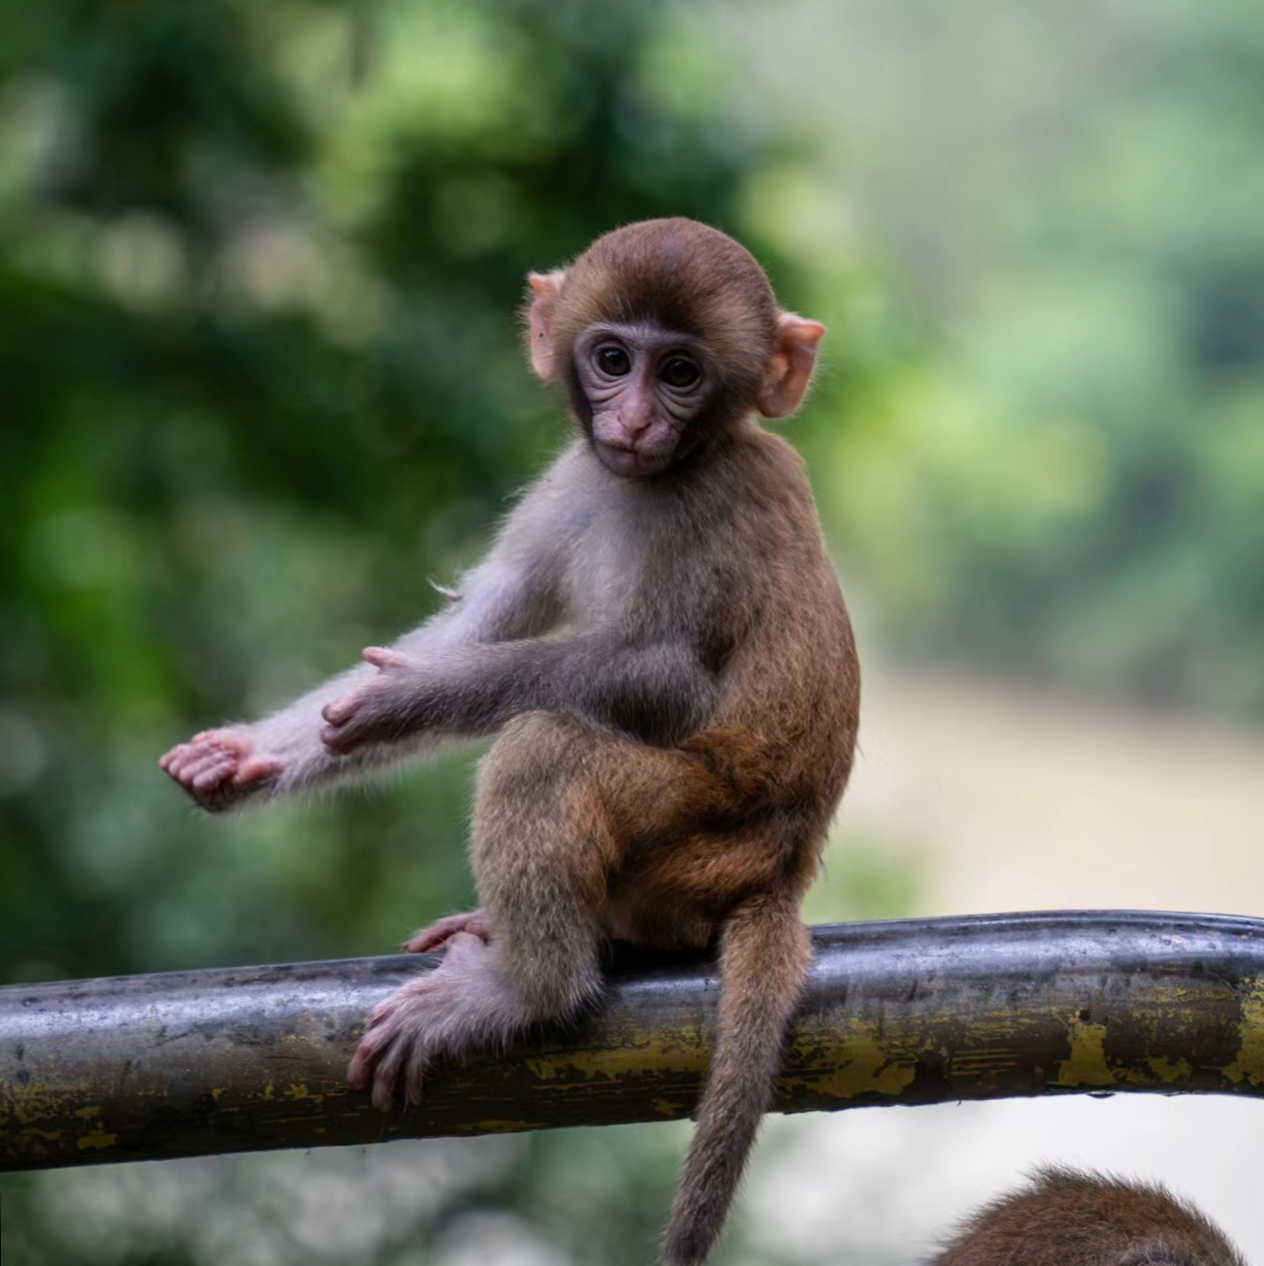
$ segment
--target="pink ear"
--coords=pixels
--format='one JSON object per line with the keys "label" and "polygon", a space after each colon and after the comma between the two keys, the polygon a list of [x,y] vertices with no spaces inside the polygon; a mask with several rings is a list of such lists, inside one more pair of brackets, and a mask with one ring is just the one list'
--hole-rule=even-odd
{"label": "pink ear", "polygon": [[548,382],[554,375],[553,336],[553,318],[555,309],[565,278],[564,269],[545,274],[528,274],[528,281],[533,293],[528,313],[530,359],[533,370],[539,378]]}
{"label": "pink ear", "polygon": [[822,324],[788,313],[781,313],[778,322],[778,331],[764,384],[757,397],[757,407],[764,416],[774,418],[786,417],[797,409],[805,396],[815,366],[818,344],[827,331]]}

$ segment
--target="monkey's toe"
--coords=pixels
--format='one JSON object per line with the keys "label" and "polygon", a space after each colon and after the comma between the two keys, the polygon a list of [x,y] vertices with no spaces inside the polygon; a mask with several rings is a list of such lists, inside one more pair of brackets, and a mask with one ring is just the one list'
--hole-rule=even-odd
{"label": "monkey's toe", "polygon": [[425,1074],[428,1065],[427,1052],[393,1010],[381,1013],[375,1011],[348,1067],[346,1078],[348,1086],[355,1090],[369,1090],[372,1106],[383,1113],[391,1111],[402,1086],[406,1105],[417,1106],[423,1102]]}
{"label": "monkey's toe", "polygon": [[486,943],[491,936],[485,913],[481,909],[470,912],[447,916],[416,932],[401,944],[401,949],[409,953],[422,953],[446,949],[453,937],[462,932],[468,932]]}

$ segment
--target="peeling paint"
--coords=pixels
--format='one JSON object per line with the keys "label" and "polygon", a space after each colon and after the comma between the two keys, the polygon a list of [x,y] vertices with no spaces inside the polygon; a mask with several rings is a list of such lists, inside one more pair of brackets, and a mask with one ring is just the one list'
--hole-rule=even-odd
{"label": "peeling paint", "polygon": [[525,1060],[525,1064],[534,1076],[541,1081],[613,1080],[640,1079],[658,1072],[689,1073],[704,1073],[710,1057],[710,1048],[677,1041],[652,1040],[623,1048],[592,1051],[568,1051]]}
{"label": "peeling paint", "polygon": [[1189,1061],[1183,1057],[1174,1061],[1165,1056],[1147,1059],[1146,1063],[1152,1073],[1166,1083],[1170,1083],[1188,1078],[1193,1073],[1193,1067]]}
{"label": "peeling paint", "polygon": [[1226,1078],[1238,1085],[1244,1081],[1258,1087],[1264,1087],[1264,978],[1255,978],[1241,1004],[1240,1045],[1235,1059],[1222,1070]]}
{"label": "peeling paint", "polygon": [[916,1057],[906,1052],[898,1052],[883,1043],[863,1021],[853,1020],[848,1023],[853,1032],[841,1040],[837,1049],[838,1069],[811,1079],[810,1083],[801,1078],[785,1078],[787,1085],[810,1086],[813,1091],[833,1098],[848,1099],[873,1093],[896,1097],[914,1082],[916,1075]]}
{"label": "peeling paint", "polygon": [[81,1151],[92,1150],[104,1150],[115,1146],[118,1141],[117,1133],[107,1132],[98,1122],[89,1133],[79,1136],[77,1140],[77,1146]]}
{"label": "peeling paint", "polygon": [[1104,1046],[1107,1029],[1105,1024],[1092,1024],[1072,1016],[1067,1022],[1067,1033],[1069,1044],[1069,1057],[1059,1062],[1058,1072],[1051,1084],[1069,1088],[1114,1085],[1116,1078],[1107,1065]]}

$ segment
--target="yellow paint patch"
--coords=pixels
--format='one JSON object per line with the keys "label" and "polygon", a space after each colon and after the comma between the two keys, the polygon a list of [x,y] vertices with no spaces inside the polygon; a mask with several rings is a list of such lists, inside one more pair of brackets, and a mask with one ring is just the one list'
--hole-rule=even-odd
{"label": "yellow paint patch", "polygon": [[943,1056],[945,1062],[950,1064],[953,1079],[978,1078],[1004,1073],[1021,1067],[1022,1062],[1016,1047],[992,1047],[965,1051],[952,1056],[950,1060],[945,1049]]}
{"label": "yellow paint patch", "polygon": [[1155,1075],[1163,1081],[1169,1083],[1189,1077],[1193,1070],[1192,1066],[1189,1061],[1182,1057],[1174,1061],[1165,1056],[1147,1059],[1147,1065]]}
{"label": "yellow paint patch", "polygon": [[284,1097],[292,1101],[305,1100],[311,1099],[315,1102],[322,1102],[325,1097],[323,1094],[313,1093],[306,1083],[294,1083],[284,1091]]}
{"label": "yellow paint patch", "polygon": [[101,1125],[97,1123],[89,1133],[78,1137],[77,1144],[80,1150],[105,1150],[117,1144],[118,1134],[105,1131]]}
{"label": "yellow paint patch", "polygon": [[1237,1055],[1233,1062],[1222,1070],[1225,1076],[1236,1084],[1245,1080],[1255,1086],[1264,1087],[1264,979],[1257,978],[1244,999],[1241,1008],[1240,1037],[1241,1041]]}
{"label": "yellow paint patch", "polygon": [[91,1088],[84,1084],[74,1083],[61,1087],[53,1088],[41,1083],[36,1083],[21,1088],[14,1086],[10,1087],[12,1111],[19,1125],[38,1125],[61,1114],[75,1101],[90,1097]]}
{"label": "yellow paint patch", "polygon": [[898,1052],[884,1045],[863,1021],[853,1020],[848,1023],[852,1031],[838,1046],[838,1069],[821,1077],[784,1079],[787,1084],[799,1085],[834,1098],[847,1099],[874,1093],[894,1097],[899,1095],[914,1081],[916,1074],[916,1059],[907,1052]]}
{"label": "yellow paint patch", "polygon": [[1104,1024],[1091,1024],[1072,1017],[1068,1022],[1069,1058],[1059,1062],[1058,1072],[1051,1084],[1071,1088],[1112,1085],[1117,1080],[1107,1064],[1104,1049],[1104,1041],[1107,1030]]}

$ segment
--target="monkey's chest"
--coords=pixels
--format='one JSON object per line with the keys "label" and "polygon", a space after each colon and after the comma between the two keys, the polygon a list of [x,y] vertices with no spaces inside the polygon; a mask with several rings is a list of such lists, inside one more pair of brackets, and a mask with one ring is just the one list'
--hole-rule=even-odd
{"label": "monkey's chest", "polygon": [[566,578],[567,602],[572,625],[578,629],[591,627],[600,612],[600,623],[607,625],[636,621],[638,613],[646,608],[645,586],[652,578],[644,542],[636,538],[635,525],[616,520],[614,528],[594,535],[573,558]]}

